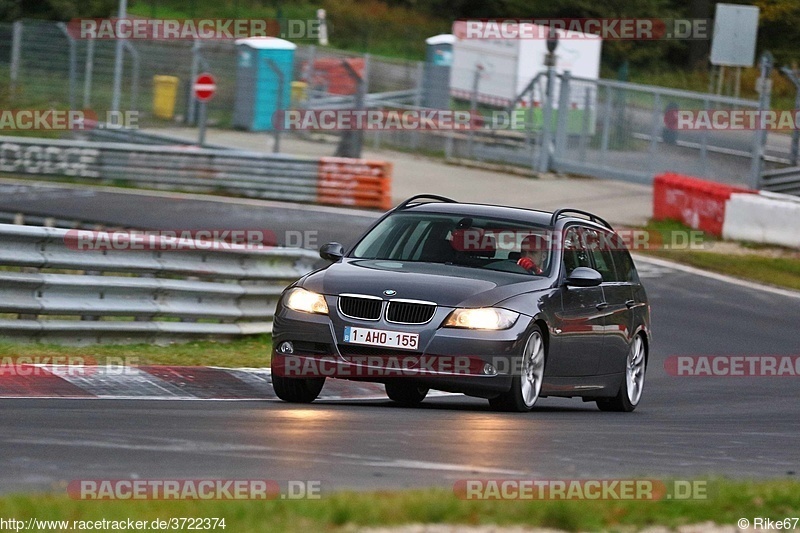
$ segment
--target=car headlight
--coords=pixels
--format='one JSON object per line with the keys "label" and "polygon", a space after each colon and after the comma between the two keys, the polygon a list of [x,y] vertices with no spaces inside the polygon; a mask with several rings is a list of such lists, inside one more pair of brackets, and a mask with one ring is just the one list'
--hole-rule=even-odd
{"label": "car headlight", "polygon": [[448,317],[444,324],[445,327],[452,327],[472,329],[497,330],[507,329],[513,326],[519,316],[519,313],[499,308],[485,308],[469,309],[461,308],[453,311]]}
{"label": "car headlight", "polygon": [[323,295],[318,294],[301,288],[293,288],[285,295],[285,305],[292,310],[309,313],[328,314],[328,307]]}

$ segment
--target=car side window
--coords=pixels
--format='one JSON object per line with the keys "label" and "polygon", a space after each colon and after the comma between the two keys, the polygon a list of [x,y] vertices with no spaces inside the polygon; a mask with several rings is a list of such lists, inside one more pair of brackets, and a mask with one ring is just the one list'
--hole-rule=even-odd
{"label": "car side window", "polygon": [[638,283],[639,281],[638,275],[629,252],[625,249],[615,249],[612,253],[614,261],[616,273],[616,281],[632,283]]}
{"label": "car side window", "polygon": [[591,260],[580,231],[577,227],[571,227],[566,230],[563,243],[564,251],[563,255],[564,269],[566,276],[569,276],[576,267],[592,267]]}
{"label": "car side window", "polygon": [[612,282],[617,281],[617,275],[614,268],[614,263],[609,245],[610,238],[604,233],[600,233],[595,230],[586,230],[586,241],[594,260],[596,270],[602,275],[603,282]]}

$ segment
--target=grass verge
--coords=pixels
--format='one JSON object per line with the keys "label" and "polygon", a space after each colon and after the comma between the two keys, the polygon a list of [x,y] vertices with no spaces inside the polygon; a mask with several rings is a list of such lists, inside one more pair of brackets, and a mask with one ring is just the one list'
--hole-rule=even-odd
{"label": "grass verge", "polygon": [[439,523],[473,525],[518,525],[555,528],[570,531],[631,531],[658,524],[673,528],[683,525],[712,521],[718,524],[734,526],[740,518],[768,517],[775,520],[800,515],[800,483],[792,481],[761,481],[757,482],[719,480],[708,482],[709,498],[704,500],[685,500],[665,499],[658,501],[602,500],[532,501],[462,500],[446,489],[381,492],[340,492],[324,495],[317,500],[223,501],[82,501],[59,495],[13,495],[0,498],[0,516],[24,520],[33,517],[46,520],[149,520],[176,517],[206,517],[225,518],[227,531],[246,532],[277,531],[351,531],[356,527],[388,526],[415,523]]}
{"label": "grass verge", "polygon": [[242,367],[267,367],[270,361],[271,345],[271,335],[247,336],[230,342],[198,341],[181,344],[176,343],[163,346],[147,344],[117,345],[96,345],[80,347],[38,343],[34,344],[15,343],[0,339],[0,360],[17,360],[28,357],[41,361],[45,358],[70,358],[73,362],[85,364],[203,366]]}
{"label": "grass verge", "polygon": [[[782,248],[744,243],[733,243],[722,241],[702,232],[696,233],[699,241],[703,243],[702,248],[688,248],[672,247],[672,249],[636,249],[636,253],[654,256],[718,273],[779,287],[800,290],[800,252]],[[643,229],[659,236],[662,243],[675,242],[671,236],[696,231],[676,221],[651,221]]]}

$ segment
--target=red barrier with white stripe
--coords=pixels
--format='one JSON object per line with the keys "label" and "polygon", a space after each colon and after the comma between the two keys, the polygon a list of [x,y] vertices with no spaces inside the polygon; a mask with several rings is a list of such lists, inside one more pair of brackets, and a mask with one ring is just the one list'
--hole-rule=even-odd
{"label": "red barrier with white stripe", "polygon": [[721,236],[725,217],[726,203],[733,193],[758,193],[755,190],[708,181],[698,178],[671,173],[665,173],[655,176],[653,198],[653,219],[658,220],[677,220],[695,229],[699,229],[717,236]]}

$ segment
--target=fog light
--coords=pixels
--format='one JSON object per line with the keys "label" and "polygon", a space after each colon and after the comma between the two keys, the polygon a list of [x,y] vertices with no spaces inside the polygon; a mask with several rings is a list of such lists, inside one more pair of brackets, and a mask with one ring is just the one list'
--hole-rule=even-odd
{"label": "fog light", "polygon": [[281,343],[279,347],[279,351],[282,353],[287,354],[293,354],[293,345],[290,341],[286,341],[282,343]]}
{"label": "fog light", "polygon": [[486,375],[495,375],[497,374],[497,370],[495,368],[492,364],[486,363],[483,368],[483,373]]}

